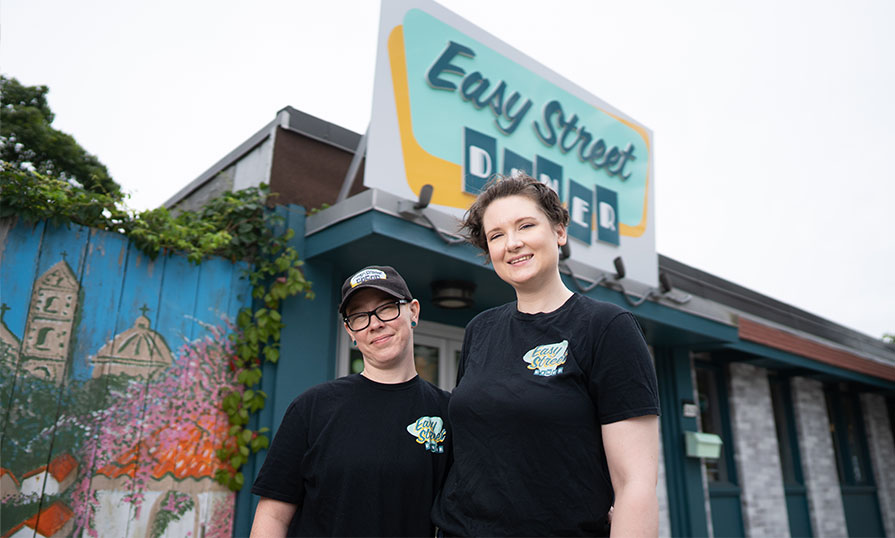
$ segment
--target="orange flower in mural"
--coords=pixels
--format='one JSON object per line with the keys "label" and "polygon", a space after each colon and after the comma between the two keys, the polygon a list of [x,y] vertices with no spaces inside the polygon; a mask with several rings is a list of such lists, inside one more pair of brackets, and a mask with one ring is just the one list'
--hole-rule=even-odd
{"label": "orange flower in mural", "polygon": [[[221,463],[215,456],[215,451],[220,447],[223,440],[227,438],[228,426],[227,421],[205,415],[189,417],[186,422],[155,431],[143,440],[110,463],[97,470],[97,473],[110,478],[135,477],[138,466],[148,467],[148,476],[155,480],[163,480],[167,475],[177,480],[191,479],[213,478],[216,470],[221,467]],[[141,454],[149,455],[149,460],[141,460]],[[140,445],[147,446],[144,451]]]}
{"label": "orange flower in mural", "polygon": [[[73,506],[76,516],[76,533],[82,529],[90,536],[98,535],[96,522],[120,521],[128,525],[129,533],[135,525],[150,530],[150,534],[187,532],[197,535],[212,536],[210,528],[187,528],[195,518],[184,514],[191,511],[222,510],[225,505],[231,506],[226,525],[216,524],[225,535],[229,532],[234,494],[214,480],[215,471],[223,466],[214,453],[228,438],[229,420],[220,408],[220,395],[236,390],[235,375],[227,366],[232,346],[223,328],[213,327],[205,338],[182,345],[170,366],[149,376],[132,378],[120,394],[115,394],[110,406],[88,417],[71,418],[82,424],[91,424],[94,432],[86,442],[79,459],[85,463],[73,496]],[[143,514],[144,505],[150,510]]]}

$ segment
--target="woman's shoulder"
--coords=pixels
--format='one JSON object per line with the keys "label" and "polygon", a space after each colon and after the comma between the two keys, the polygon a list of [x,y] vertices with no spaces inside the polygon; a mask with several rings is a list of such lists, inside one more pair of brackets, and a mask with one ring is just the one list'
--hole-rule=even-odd
{"label": "woman's shoulder", "polygon": [[631,312],[614,303],[599,300],[583,295],[576,293],[563,309],[565,316],[569,316],[575,319],[587,322],[592,325],[605,325],[619,316],[627,314],[631,314]]}
{"label": "woman's shoulder", "polygon": [[515,302],[511,302],[499,306],[490,308],[481,312],[472,318],[472,319],[467,325],[466,330],[486,328],[494,323],[499,322],[512,315],[516,311]]}
{"label": "woman's shoulder", "polygon": [[587,296],[579,294],[575,294],[576,299],[572,307],[580,313],[585,313],[591,316],[597,316],[610,319],[622,314],[630,314],[630,311],[616,304],[591,298]]}
{"label": "woman's shoulder", "polygon": [[607,328],[612,322],[621,317],[634,316],[630,311],[616,304],[598,300],[576,293],[574,302],[567,313],[571,318],[586,324],[593,330],[601,332]]}
{"label": "woman's shoulder", "polygon": [[359,374],[351,374],[346,376],[326,381],[313,386],[309,388],[294,398],[290,406],[304,406],[312,404],[321,400],[325,400],[334,398],[338,399],[345,393],[354,390],[360,385],[362,380]]}
{"label": "woman's shoulder", "polygon": [[450,397],[450,393],[441,389],[432,383],[420,377],[419,390],[428,397],[446,403]]}

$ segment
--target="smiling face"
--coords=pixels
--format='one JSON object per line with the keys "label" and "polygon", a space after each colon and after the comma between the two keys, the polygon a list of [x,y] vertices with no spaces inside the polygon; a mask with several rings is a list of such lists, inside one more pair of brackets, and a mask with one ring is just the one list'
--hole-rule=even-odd
{"label": "smiling face", "polygon": [[[408,362],[413,365],[413,344],[411,322],[417,322],[419,318],[419,303],[415,299],[410,302],[399,306],[401,313],[396,319],[384,323],[372,314],[369,326],[359,331],[352,331],[343,325],[350,338],[357,342],[357,348],[361,351],[366,366],[381,370],[406,367]],[[370,312],[383,305],[397,300],[396,298],[382,291],[367,288],[357,292],[352,298],[345,311],[348,316],[360,312]]]}
{"label": "smiling face", "polygon": [[552,224],[536,202],[527,196],[521,195],[513,195],[496,199],[489,204],[483,215],[482,222],[490,259],[499,277],[519,291],[534,291],[544,286],[554,278],[558,279],[558,264],[559,256],[558,247],[567,242],[566,228],[559,224]]}

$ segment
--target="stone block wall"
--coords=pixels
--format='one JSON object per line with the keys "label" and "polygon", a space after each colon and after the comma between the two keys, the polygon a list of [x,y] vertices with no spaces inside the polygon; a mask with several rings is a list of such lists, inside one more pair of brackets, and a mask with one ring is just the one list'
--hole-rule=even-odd
{"label": "stone block wall", "polygon": [[864,417],[871,462],[874,472],[874,479],[877,486],[877,493],[885,531],[887,536],[895,536],[895,444],[884,397],[876,394],[861,394],[861,401]]}
{"label": "stone block wall", "polygon": [[840,537],[848,535],[828,417],[822,383],[806,378],[797,377],[792,380],[793,401],[797,431],[807,493],[812,532],[815,537]]}
{"label": "stone block wall", "polygon": [[741,499],[746,536],[753,537],[790,537],[789,524],[769,383],[766,370],[744,363],[731,363],[730,368],[730,398],[735,455],[741,487]]}

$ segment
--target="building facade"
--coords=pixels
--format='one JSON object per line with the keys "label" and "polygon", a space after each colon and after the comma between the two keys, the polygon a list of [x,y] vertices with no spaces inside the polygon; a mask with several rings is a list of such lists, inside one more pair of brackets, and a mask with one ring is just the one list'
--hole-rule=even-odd
{"label": "building facade", "polygon": [[[895,440],[893,436],[893,403],[895,399],[895,346],[851,330],[659,254],[659,270],[671,285],[651,290],[628,286],[618,274],[591,288],[587,268],[568,259],[562,268],[569,289],[626,307],[637,316],[654,356],[661,397],[660,535],[673,536],[895,536]],[[219,192],[267,183],[295,233],[294,242],[317,297],[312,301],[296,298],[285,303],[281,361],[263,378],[269,402],[256,425],[276,429],[290,401],[309,386],[359,370],[358,357],[345,338],[337,311],[339,285],[355,269],[373,263],[397,266],[422,305],[422,320],[415,338],[417,368],[421,375],[449,391],[453,385],[465,325],[476,313],[515,299],[512,289],[497,278],[472,246],[444,241],[458,227],[456,218],[432,208],[414,208],[415,202],[364,185],[363,139],[357,134],[289,107],[165,204],[174,210],[197,208]],[[239,496],[235,535],[248,534],[256,500],[245,489]],[[249,478],[259,471],[263,452],[246,467]],[[473,304],[464,308],[442,308],[441,304],[463,305],[468,298]],[[709,445],[720,439],[720,452],[715,458]]]}

